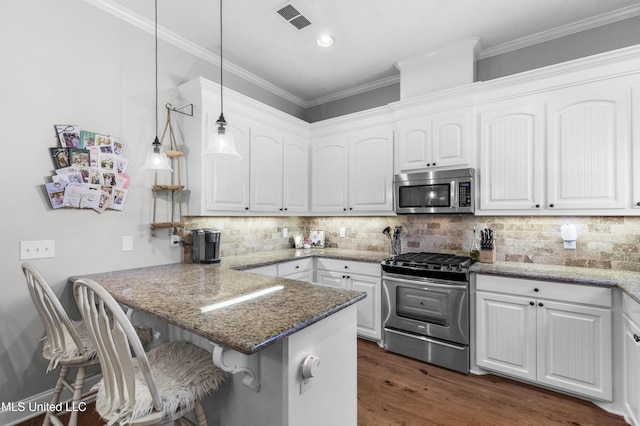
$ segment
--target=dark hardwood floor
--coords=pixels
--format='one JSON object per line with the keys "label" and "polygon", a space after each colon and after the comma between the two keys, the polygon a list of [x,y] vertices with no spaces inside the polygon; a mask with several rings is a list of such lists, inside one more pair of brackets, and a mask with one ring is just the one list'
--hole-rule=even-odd
{"label": "dark hardwood floor", "polygon": [[[497,425],[539,426],[543,425],[606,426],[626,425],[622,417],[611,415],[589,402],[493,375],[479,376],[461,374],[385,351],[372,342],[358,339],[358,426],[371,426],[476,425],[480,426]],[[78,426],[104,425],[91,405],[80,418]],[[23,423],[19,426],[34,426],[42,424],[42,416]],[[251,426],[269,426],[265,425],[246,425]]]}

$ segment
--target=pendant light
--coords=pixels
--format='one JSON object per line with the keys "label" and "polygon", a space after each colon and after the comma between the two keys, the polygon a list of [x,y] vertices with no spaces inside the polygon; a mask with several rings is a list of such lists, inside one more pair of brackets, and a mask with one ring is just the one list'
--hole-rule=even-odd
{"label": "pendant light", "polygon": [[222,42],[223,35],[222,24],[223,20],[222,7],[222,0],[220,0],[220,97],[221,113],[216,123],[217,129],[210,129],[206,149],[203,156],[214,155],[230,159],[240,159],[241,157],[235,147],[235,143],[233,135],[225,127],[227,124],[223,114],[223,40]]}
{"label": "pendant light", "polygon": [[156,134],[154,142],[152,143],[153,151],[148,153],[147,152],[146,160],[141,170],[168,171],[172,171],[167,155],[161,151],[161,144],[158,138],[158,59],[158,23],[157,0],[155,0],[155,134]]}

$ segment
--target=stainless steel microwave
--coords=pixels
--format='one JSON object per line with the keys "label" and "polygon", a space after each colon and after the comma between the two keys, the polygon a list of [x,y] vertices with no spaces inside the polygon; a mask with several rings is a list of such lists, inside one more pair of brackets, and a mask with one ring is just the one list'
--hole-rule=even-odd
{"label": "stainless steel microwave", "polygon": [[464,169],[433,171],[417,173],[399,174],[394,176],[395,213],[400,214],[473,214],[475,210],[475,183],[474,178],[475,170],[471,168]]}

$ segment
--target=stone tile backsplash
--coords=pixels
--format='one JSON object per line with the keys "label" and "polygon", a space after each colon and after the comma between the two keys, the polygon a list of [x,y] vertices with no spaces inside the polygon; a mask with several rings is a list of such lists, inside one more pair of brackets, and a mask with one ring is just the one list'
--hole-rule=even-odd
{"label": "stone tile backsplash", "polygon": [[[472,231],[475,225],[477,231],[486,227],[493,229],[497,248],[497,261],[523,262],[640,271],[640,217],[542,217],[434,216],[411,215],[407,216],[353,217],[186,217],[187,230],[207,227],[221,230],[221,256],[259,251],[289,248],[293,246],[293,234],[299,232],[306,236],[313,229],[325,229],[325,246],[349,249],[390,251],[389,242],[381,231],[386,227],[402,226],[402,251],[426,251],[467,254],[470,246]],[[566,223],[573,223],[577,229],[577,248],[573,250],[564,249],[559,227]],[[289,232],[289,238],[282,238],[282,230],[285,226]],[[345,228],[345,237],[341,238],[338,233],[341,227]]]}

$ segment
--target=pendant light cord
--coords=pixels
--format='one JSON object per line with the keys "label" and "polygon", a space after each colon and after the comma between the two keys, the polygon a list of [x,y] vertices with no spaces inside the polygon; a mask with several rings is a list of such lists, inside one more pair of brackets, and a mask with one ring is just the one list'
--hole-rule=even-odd
{"label": "pendant light cord", "polygon": [[220,88],[221,100],[221,116],[223,113],[223,86],[224,88],[223,81],[223,27],[222,29],[223,24],[223,20],[222,15],[223,11],[222,0],[220,0],[219,4],[220,10],[220,82],[221,90]]}
{"label": "pendant light cord", "polygon": [[154,30],[155,40],[155,135],[157,140],[158,130],[158,15],[157,0],[155,0],[155,26]]}

